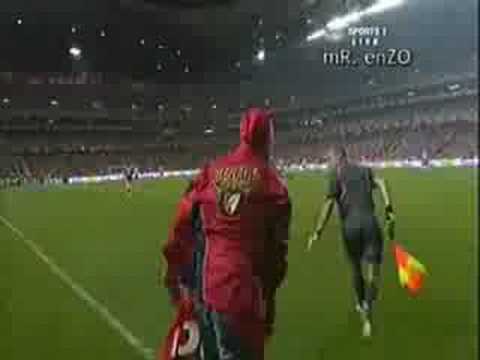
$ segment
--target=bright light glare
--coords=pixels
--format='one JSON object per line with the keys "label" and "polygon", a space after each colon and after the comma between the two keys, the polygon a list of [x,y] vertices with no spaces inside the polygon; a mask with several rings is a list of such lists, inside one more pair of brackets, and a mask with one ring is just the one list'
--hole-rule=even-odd
{"label": "bright light glare", "polygon": [[80,47],[76,46],[71,46],[69,50],[69,54],[75,59],[79,59],[82,55],[82,49]]}
{"label": "bright light glare", "polygon": [[405,1],[402,0],[378,0],[377,2],[363,11],[364,15],[368,15],[381,13],[391,8],[396,7],[400,5]]}
{"label": "bright light glare", "polygon": [[325,29],[321,29],[321,30],[316,31],[311,34],[307,37],[307,41],[312,41],[325,36],[327,32],[326,31]]}
{"label": "bright light glare", "polygon": [[265,55],[265,51],[266,50],[262,49],[258,51],[257,55],[257,59],[260,61],[264,61],[265,59],[266,53]]}
{"label": "bright light glare", "polygon": [[377,0],[377,2],[369,7],[363,10],[359,11],[354,11],[344,16],[334,18],[322,29],[318,30],[307,36],[307,41],[312,41],[327,35],[327,31],[337,31],[342,30],[353,24],[358,22],[365,16],[380,13],[403,4],[405,0]]}
{"label": "bright light glare", "polygon": [[358,22],[361,18],[363,14],[360,12],[353,12],[351,13],[341,17],[335,18],[326,25],[326,26],[329,30],[336,31],[341,30],[345,28],[354,23]]}
{"label": "bright light glare", "polygon": [[337,42],[343,39],[343,36],[341,32],[339,31],[335,31],[333,32],[327,33],[326,38],[331,41]]}
{"label": "bright light glare", "polygon": [[459,90],[461,86],[458,84],[452,84],[454,85],[449,85],[448,88],[450,91],[454,91]]}

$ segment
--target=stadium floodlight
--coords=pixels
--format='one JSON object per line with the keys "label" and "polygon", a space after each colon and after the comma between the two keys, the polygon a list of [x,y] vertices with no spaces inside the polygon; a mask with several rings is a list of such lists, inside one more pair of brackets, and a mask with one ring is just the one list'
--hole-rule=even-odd
{"label": "stadium floodlight", "polygon": [[321,29],[314,32],[308,36],[307,37],[307,41],[312,41],[325,36],[327,33],[328,32],[324,29]]}
{"label": "stadium floodlight", "polygon": [[204,130],[204,134],[208,134],[206,135],[213,134],[215,132],[214,128],[209,126],[210,127],[208,127]]}
{"label": "stadium floodlight", "polygon": [[257,53],[256,57],[257,59],[258,60],[263,62],[265,60],[266,54],[264,49],[260,49]]}
{"label": "stadium floodlight", "polygon": [[343,35],[342,32],[338,31],[333,31],[335,32],[329,32],[326,34],[326,38],[330,41],[337,42],[343,39]]}
{"label": "stadium floodlight", "polygon": [[100,100],[95,100],[91,102],[91,107],[96,110],[102,110],[104,109],[104,105],[102,101]]}
{"label": "stadium floodlight", "polygon": [[23,23],[23,19],[21,18],[17,18],[16,21],[17,25],[22,25]]}
{"label": "stadium floodlight", "polygon": [[51,99],[49,103],[50,103],[51,106],[56,107],[60,104],[59,103],[58,100],[54,99]]}
{"label": "stadium floodlight", "polygon": [[188,104],[184,104],[181,108],[183,111],[187,112],[191,112],[192,110],[192,106]]}
{"label": "stadium floodlight", "polygon": [[73,59],[78,60],[82,57],[82,50],[79,46],[73,45],[69,48],[69,53],[72,57]]}
{"label": "stadium floodlight", "polygon": [[380,13],[403,4],[405,0],[377,0],[377,2],[363,10],[353,11],[346,15],[334,18],[330,21],[327,24],[324,28],[318,30],[307,36],[307,41],[312,41],[325,36],[329,35],[329,32],[333,32],[342,30],[353,24],[358,22],[365,16]]}
{"label": "stadium floodlight", "polygon": [[366,15],[376,14],[381,13],[387,10],[398,6],[403,4],[405,0],[378,0],[378,1],[369,7],[362,12]]}
{"label": "stadium floodlight", "polygon": [[330,21],[326,26],[328,30],[333,31],[338,31],[344,29],[350,25],[357,22],[361,20],[363,14],[360,12],[352,12],[344,16],[335,18]]}

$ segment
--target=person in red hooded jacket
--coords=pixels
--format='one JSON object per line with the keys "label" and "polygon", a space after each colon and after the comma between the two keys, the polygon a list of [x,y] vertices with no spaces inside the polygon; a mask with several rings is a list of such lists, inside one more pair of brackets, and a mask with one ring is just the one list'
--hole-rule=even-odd
{"label": "person in red hooded jacket", "polygon": [[179,300],[192,289],[193,263],[194,250],[195,243],[193,234],[191,213],[192,211],[192,193],[194,182],[190,181],[184,193],[177,206],[175,217],[170,229],[169,236],[167,242],[163,248],[163,255],[166,261],[167,265],[162,267],[163,284],[169,291],[171,301],[173,305],[178,305]]}
{"label": "person in red hooded jacket", "polygon": [[202,357],[209,360],[263,360],[265,340],[272,334],[275,317],[275,295],[287,272],[287,255],[291,207],[288,190],[269,161],[273,144],[273,115],[259,108],[250,108],[243,116],[241,126],[241,140],[239,146],[231,153],[212,162],[200,172],[189,195],[192,207],[190,216],[194,246],[192,266],[193,272],[192,290],[199,326]]}

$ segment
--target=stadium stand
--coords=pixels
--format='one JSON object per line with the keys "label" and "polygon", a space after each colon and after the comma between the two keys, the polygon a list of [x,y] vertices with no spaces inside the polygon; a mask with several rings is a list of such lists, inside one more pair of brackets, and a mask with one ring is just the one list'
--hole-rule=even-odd
{"label": "stadium stand", "polygon": [[[320,107],[316,109],[273,109],[277,115],[277,140],[275,154],[278,164],[314,162],[321,163],[330,145],[344,142],[352,158],[367,160],[420,159],[426,156],[430,158],[471,157],[476,154],[478,114],[475,94],[467,84],[459,91],[447,91],[445,86],[434,85],[427,90],[418,89],[419,96],[407,95],[408,99],[386,95]],[[128,166],[136,167],[140,171],[176,170],[195,167],[224,152],[237,141],[238,129],[231,133],[221,132],[211,135],[187,134],[175,131],[169,134],[168,127],[144,129],[133,126],[129,131],[125,131],[126,121],[97,120],[93,124],[86,121],[86,127],[66,130],[58,127],[67,123],[66,118],[42,128],[40,119],[31,118],[13,119],[1,140],[2,178],[29,181],[47,181],[52,178],[63,179],[73,176],[106,175]],[[35,129],[28,130],[17,128],[20,122],[23,127]],[[103,126],[109,121],[109,129]],[[88,116],[83,112],[78,112],[82,116]]]}

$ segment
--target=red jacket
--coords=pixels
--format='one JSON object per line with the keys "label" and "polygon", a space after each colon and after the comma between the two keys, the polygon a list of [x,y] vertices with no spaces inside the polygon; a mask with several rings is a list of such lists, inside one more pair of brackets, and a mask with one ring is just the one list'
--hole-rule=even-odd
{"label": "red jacket", "polygon": [[268,158],[273,140],[273,127],[271,115],[259,109],[250,109],[244,116],[241,126],[241,143],[232,153],[209,164],[198,178],[192,193],[192,201],[199,210],[200,225],[197,236],[204,244],[202,259],[201,279],[202,287],[201,295],[204,303],[215,311],[238,315],[243,315],[263,321],[265,316],[265,298],[273,297],[276,289],[284,278],[287,267],[287,244],[291,207],[288,192],[277,172],[268,162]]}
{"label": "red jacket", "polygon": [[179,284],[187,285],[188,279],[186,278],[191,271],[191,267],[193,262],[194,242],[193,232],[191,224],[192,196],[192,192],[187,192],[181,199],[178,205],[175,217],[171,227],[168,240],[163,249],[163,254],[167,262],[167,269],[164,280],[166,288],[173,290],[178,289]]}
{"label": "red jacket", "polygon": [[193,300],[187,297],[179,301],[176,315],[172,324],[169,329],[165,339],[157,354],[157,360],[174,360],[180,358],[186,360],[199,358],[197,356],[201,339],[199,332],[197,317],[194,310],[194,305]]}

